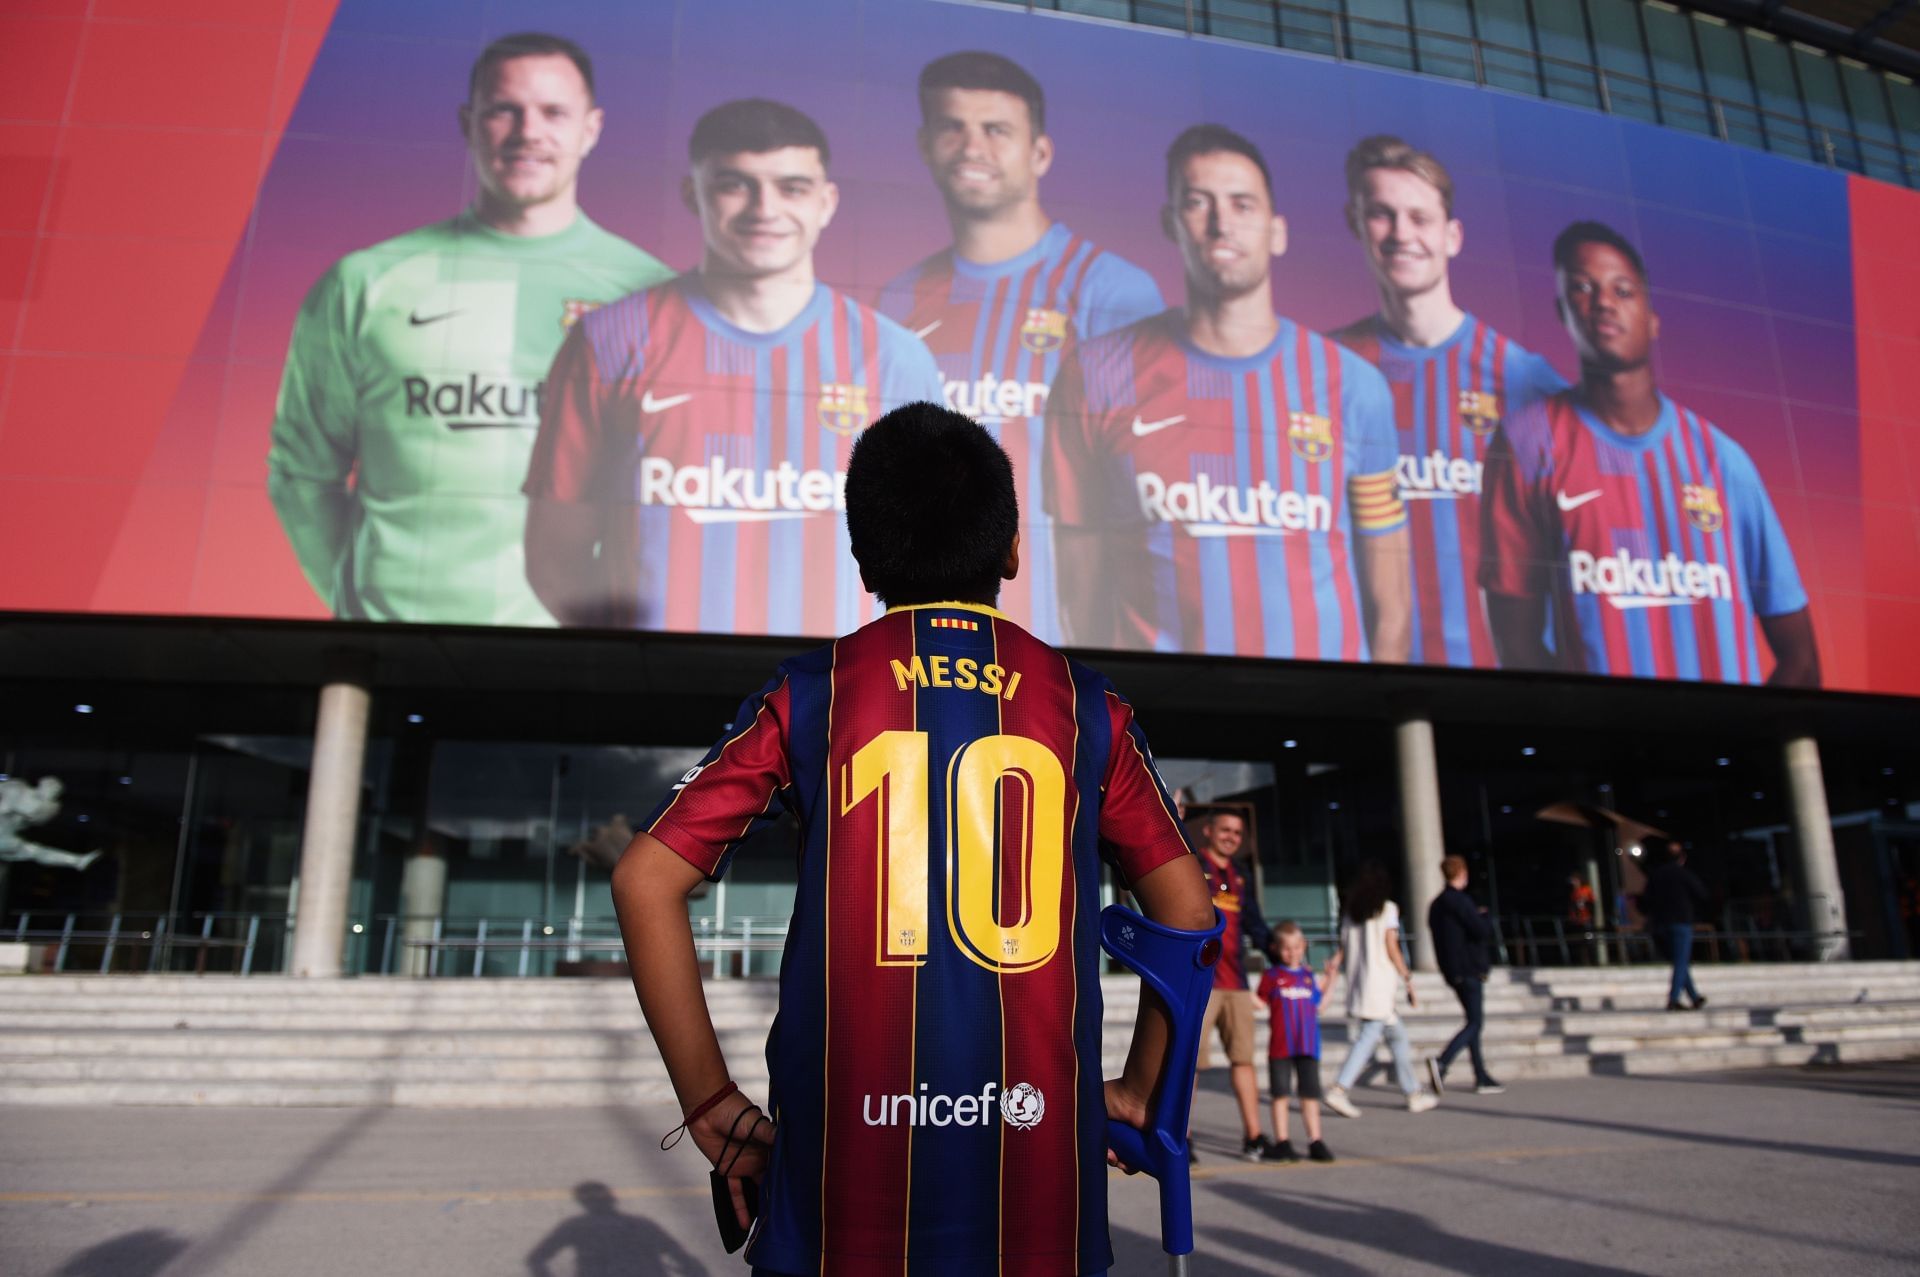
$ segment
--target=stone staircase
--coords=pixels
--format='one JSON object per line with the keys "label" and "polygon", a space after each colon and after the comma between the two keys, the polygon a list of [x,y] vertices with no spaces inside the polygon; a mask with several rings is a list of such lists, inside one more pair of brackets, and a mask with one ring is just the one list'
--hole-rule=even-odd
{"label": "stone staircase", "polygon": [[[158,976],[35,976],[0,979],[0,1104],[323,1105],[550,1107],[632,1103],[670,1098],[670,1091],[628,983],[614,980],[509,980],[365,978],[330,982],[162,974]],[[1711,1003],[1700,1012],[1667,1013],[1663,967],[1500,970],[1486,989],[1488,1066],[1503,1080],[1609,1073],[1648,1073],[1884,1059],[1920,1055],[1920,963],[1867,962],[1829,965],[1701,966],[1695,980]],[[750,1090],[765,1086],[764,1043],[778,991],[771,980],[709,981],[706,994],[735,1078]],[[1417,1053],[1435,1052],[1458,1026],[1457,1005],[1437,976],[1417,980],[1421,1007],[1407,1018]],[[1138,981],[1118,976],[1106,979],[1108,1068],[1118,1070],[1137,998]],[[1335,1065],[1344,1058],[1346,1031],[1336,1007],[1326,1021],[1326,1056]]]}

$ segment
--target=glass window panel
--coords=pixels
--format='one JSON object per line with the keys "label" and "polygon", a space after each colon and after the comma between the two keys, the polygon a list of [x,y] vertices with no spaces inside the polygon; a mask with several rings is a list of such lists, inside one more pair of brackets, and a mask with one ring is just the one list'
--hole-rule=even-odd
{"label": "glass window panel", "polygon": [[[1186,0],[1132,0],[1132,20],[1138,24],[1181,30],[1188,30],[1189,16]],[[1063,10],[1070,4],[1085,4],[1089,8],[1104,7],[1099,3],[1091,3],[1087,0],[1061,0]]]}
{"label": "glass window panel", "polygon": [[1348,0],[1349,54],[1353,59],[1386,66],[1413,69],[1412,41],[1406,0]]}
{"label": "glass window panel", "polygon": [[1748,31],[1747,50],[1763,116],[1768,149],[1802,158],[1813,159],[1808,131],[1789,52],[1784,44],[1761,33]]}
{"label": "glass window panel", "polygon": [[1764,129],[1757,109],[1757,97],[1739,33],[1726,24],[1696,15],[1695,34],[1704,68],[1706,89],[1714,101],[1726,140],[1763,149],[1766,144]]}
{"label": "glass window panel", "polygon": [[1903,179],[1900,156],[1881,76],[1863,65],[1842,58],[1838,64],[1854,131],[1858,138],[1864,172],[1873,177],[1898,182]]}
{"label": "glass window panel", "polygon": [[1204,29],[1210,34],[1231,39],[1266,45],[1276,44],[1276,26],[1274,8],[1267,0],[1205,0],[1205,4],[1196,6],[1205,16]]}
{"label": "glass window panel", "polygon": [[1718,132],[1704,96],[1700,69],[1693,46],[1692,23],[1676,9],[1664,4],[1649,2],[1642,7],[1642,16],[1662,121],[1672,127],[1713,134]]}
{"label": "glass window panel", "polygon": [[1579,0],[1534,0],[1533,10],[1547,96],[1554,99],[1592,107],[1599,105],[1592,51],[1588,36],[1585,17]]}
{"label": "glass window panel", "polygon": [[1426,74],[1478,82],[1473,43],[1473,17],[1467,0],[1411,0],[1418,69]]}
{"label": "glass window panel", "polygon": [[1343,47],[1338,33],[1339,15],[1339,0],[1292,0],[1278,5],[1279,41],[1280,46],[1307,52],[1329,55],[1338,54]]}
{"label": "glass window panel", "polygon": [[1887,76],[1886,84],[1894,121],[1903,150],[1908,184],[1920,187],[1920,86],[1903,77]]}
{"label": "glass window panel", "polygon": [[1589,11],[1598,66],[1604,71],[1609,110],[1621,115],[1653,121],[1658,119],[1646,52],[1642,39],[1638,14],[1633,0],[1589,0]]}
{"label": "glass window panel", "polygon": [[1860,162],[1840,85],[1837,64],[1819,51],[1795,44],[1793,48],[1794,61],[1811,123],[1815,126],[1815,141],[1825,149],[1825,156],[1815,154],[1840,167],[1856,171],[1860,170]]}
{"label": "glass window panel", "polygon": [[1482,60],[1486,83],[1494,87],[1535,95],[1541,94],[1538,59],[1533,54],[1532,26],[1528,18],[1526,0],[1475,0],[1474,12],[1482,45]]}

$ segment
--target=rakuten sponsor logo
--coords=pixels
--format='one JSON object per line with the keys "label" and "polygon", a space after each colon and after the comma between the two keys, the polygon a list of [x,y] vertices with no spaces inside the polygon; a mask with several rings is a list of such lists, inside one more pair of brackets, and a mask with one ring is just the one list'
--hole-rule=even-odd
{"label": "rakuten sponsor logo", "polygon": [[1640,558],[1625,550],[1606,556],[1596,556],[1584,550],[1573,550],[1568,557],[1574,593],[1602,596],[1614,607],[1622,609],[1689,605],[1702,600],[1732,599],[1731,575],[1724,566],[1685,560],[1670,552],[1659,559]]}
{"label": "rakuten sponsor logo", "polygon": [[1003,380],[990,373],[972,381],[943,379],[943,392],[946,405],[951,409],[981,421],[997,421],[1020,417],[1037,418],[1044,414],[1049,388],[1045,383],[1023,383],[1011,379]]}
{"label": "rakuten sponsor logo", "polygon": [[1401,455],[1397,460],[1395,474],[1399,495],[1404,500],[1454,499],[1481,493],[1483,464],[1464,458],[1450,458],[1437,449],[1427,456]]}
{"label": "rakuten sponsor logo", "polygon": [[1168,483],[1158,474],[1144,471],[1135,477],[1142,514],[1151,522],[1176,523],[1193,536],[1279,535],[1330,530],[1333,518],[1332,502],[1325,496],[1276,489],[1264,479],[1256,488],[1217,484],[1203,473],[1195,481]]}
{"label": "rakuten sponsor logo", "polygon": [[1044,1118],[1045,1101],[1041,1092],[1029,1083],[1020,1083],[1001,1091],[997,1082],[987,1082],[979,1095],[930,1095],[928,1084],[920,1083],[917,1093],[863,1096],[862,1119],[867,1126],[908,1126],[912,1127],[987,1126],[997,1118],[1018,1129],[1031,1129]]}
{"label": "rakuten sponsor logo", "polygon": [[683,509],[694,522],[755,522],[808,517],[844,509],[845,474],[814,469],[801,470],[784,461],[772,469],[730,468],[722,458],[714,457],[704,466],[675,466],[671,460],[657,456],[641,458],[639,476],[639,500],[642,505],[658,505]]}

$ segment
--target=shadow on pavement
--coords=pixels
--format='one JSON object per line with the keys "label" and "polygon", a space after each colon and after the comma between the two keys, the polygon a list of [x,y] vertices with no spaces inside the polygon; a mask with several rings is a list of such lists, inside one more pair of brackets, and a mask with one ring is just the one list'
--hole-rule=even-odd
{"label": "shadow on pavement", "polygon": [[[1255,1211],[1283,1211],[1285,1226],[1307,1234],[1362,1245],[1391,1256],[1465,1274],[1524,1273],[1534,1277],[1634,1277],[1633,1270],[1565,1258],[1447,1231],[1413,1212],[1293,1192],[1281,1194],[1240,1183],[1220,1182],[1207,1185],[1208,1191]],[[1292,1263],[1314,1274],[1348,1272],[1355,1274],[1383,1271],[1383,1265],[1358,1266],[1312,1251],[1296,1251]],[[1233,1230],[1210,1229],[1205,1233],[1210,1242],[1228,1238],[1253,1253],[1271,1253],[1281,1248],[1276,1240]]]}
{"label": "shadow on pavement", "polygon": [[[1359,1270],[1330,1265],[1318,1255],[1300,1255],[1275,1246],[1268,1238],[1258,1238],[1252,1246],[1241,1245],[1251,1254],[1261,1256],[1263,1261],[1257,1267],[1219,1256],[1215,1242],[1221,1234],[1219,1230],[1208,1229],[1196,1234],[1197,1248],[1190,1265],[1193,1277],[1272,1277],[1276,1270],[1266,1256],[1282,1257],[1302,1270],[1334,1277],[1370,1277]],[[1109,1224],[1117,1260],[1112,1271],[1116,1277],[1149,1274],[1158,1277],[1166,1272],[1167,1261],[1158,1237],[1135,1232]]]}
{"label": "shadow on pavement", "polygon": [[1721,1134],[1669,1127],[1630,1123],[1611,1118],[1581,1118],[1559,1113],[1520,1113],[1489,1109],[1474,1109],[1475,1117],[1588,1128],[1615,1134],[1631,1134],[1679,1142],[1831,1159],[1902,1168],[1920,1167],[1920,1154],[1904,1153]]}
{"label": "shadow on pavement", "polygon": [[573,1252],[572,1272],[578,1277],[622,1277],[642,1270],[668,1277],[709,1277],[708,1270],[658,1225],[646,1219],[621,1212],[614,1194],[604,1183],[589,1181],[578,1184],[573,1191],[584,1212],[561,1222],[526,1255],[526,1267],[536,1277],[550,1277],[550,1262],[566,1251]]}
{"label": "shadow on pavement", "polygon": [[189,1247],[189,1241],[163,1229],[141,1229],[104,1241],[74,1255],[56,1271],[55,1277],[153,1277]]}
{"label": "shadow on pavement", "polygon": [[1783,1090],[1797,1090],[1898,1100],[1920,1105],[1920,1060],[1868,1065],[1827,1064],[1784,1070],[1757,1070],[1750,1073],[1727,1073],[1661,1076],[1661,1081],[1693,1085],[1728,1086]]}

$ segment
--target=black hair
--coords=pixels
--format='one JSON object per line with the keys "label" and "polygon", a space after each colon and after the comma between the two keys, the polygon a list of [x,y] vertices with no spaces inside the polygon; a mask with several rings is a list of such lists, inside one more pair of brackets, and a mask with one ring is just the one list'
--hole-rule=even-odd
{"label": "black hair", "polygon": [[1168,148],[1166,159],[1166,178],[1169,195],[1174,191],[1183,166],[1188,160],[1197,156],[1224,152],[1239,155],[1251,161],[1260,172],[1271,202],[1273,195],[1273,185],[1269,168],[1257,146],[1244,136],[1222,125],[1203,122],[1183,131]]}
{"label": "black hair", "polygon": [[1644,261],[1635,247],[1621,234],[1608,225],[1597,221],[1587,220],[1572,223],[1557,236],[1553,245],[1552,258],[1556,271],[1566,271],[1573,268],[1578,247],[1588,244],[1601,244],[1615,249],[1631,263],[1643,287],[1647,284],[1648,278]]}
{"label": "black hair", "polygon": [[761,154],[790,147],[810,147],[818,151],[823,168],[830,162],[830,150],[825,134],[811,117],[787,104],[767,99],[754,98],[729,101],[713,108],[700,117],[689,138],[688,159],[695,164],[713,156],[739,154]]}
{"label": "black hair", "polygon": [[523,32],[500,37],[486,46],[472,65],[469,81],[469,102],[476,96],[484,76],[500,64],[513,59],[531,56],[565,56],[576,66],[584,82],[590,103],[596,101],[594,74],[591,58],[580,45],[565,37],[539,32]]}
{"label": "black hair", "polygon": [[939,405],[920,401],[897,408],[873,423],[857,440],[847,466],[845,505],[851,549],[868,587],[888,606],[957,600],[990,602],[997,598],[1002,569],[1018,532],[1018,505],[1011,462],[994,438],[972,419]]}
{"label": "black hair", "polygon": [[929,101],[933,94],[948,89],[998,91],[1018,97],[1026,103],[1034,136],[1045,135],[1045,99],[1041,86],[1033,76],[1012,60],[992,52],[971,50],[952,53],[928,63],[920,74],[918,89],[924,123],[929,114]]}
{"label": "black hair", "polygon": [[1392,894],[1392,882],[1385,868],[1379,861],[1370,859],[1361,863],[1341,891],[1341,911],[1346,918],[1356,924],[1363,924],[1381,913]]}

